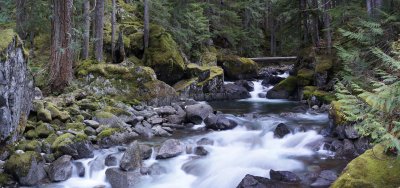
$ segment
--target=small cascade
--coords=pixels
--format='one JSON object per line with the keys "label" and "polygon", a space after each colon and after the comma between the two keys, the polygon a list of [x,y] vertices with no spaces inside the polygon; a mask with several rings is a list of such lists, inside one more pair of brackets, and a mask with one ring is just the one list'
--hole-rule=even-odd
{"label": "small cascade", "polygon": [[288,71],[286,71],[282,74],[277,75],[278,77],[285,78],[289,77],[290,75]]}

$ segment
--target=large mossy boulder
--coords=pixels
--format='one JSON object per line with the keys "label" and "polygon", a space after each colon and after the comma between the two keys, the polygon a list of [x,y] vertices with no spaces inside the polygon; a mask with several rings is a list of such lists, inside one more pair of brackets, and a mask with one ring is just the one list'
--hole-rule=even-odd
{"label": "large mossy boulder", "polygon": [[389,156],[384,153],[384,147],[381,145],[377,145],[372,149],[368,150],[363,154],[358,157],[349,163],[341,175],[334,183],[331,188],[351,188],[356,187],[371,188],[380,187],[391,188],[395,188],[399,187],[400,183],[400,160],[394,156]]}
{"label": "large mossy boulder", "polygon": [[145,53],[145,64],[153,68],[157,75],[157,78],[171,85],[175,84],[177,82],[184,76],[184,72],[186,68],[185,62],[179,50],[178,46],[169,33],[165,31],[165,29],[160,26],[155,25],[151,25],[150,32],[150,38],[149,47]]}
{"label": "large mossy boulder", "polygon": [[83,134],[79,134],[75,135],[69,133],[65,133],[57,137],[51,144],[51,148],[55,154],[56,156],[69,155],[73,157],[75,159],[90,158],[94,156],[94,148],[92,144],[88,139],[87,135]]}
{"label": "large mossy boulder", "polygon": [[26,57],[22,42],[17,35],[12,29],[0,30],[0,104],[0,144],[7,144],[15,142],[24,131],[30,110],[34,92],[33,79],[28,69]]}
{"label": "large mossy boulder", "polygon": [[336,99],[335,95],[329,92],[324,91],[320,90],[315,86],[307,86],[303,88],[303,99],[308,100],[312,100],[313,97],[322,103],[329,104]]}
{"label": "large mossy boulder", "polygon": [[258,71],[258,67],[257,63],[250,59],[233,55],[219,55],[218,58],[218,65],[222,67],[224,70],[225,74],[228,79],[235,80],[251,79],[257,77]]}
{"label": "large mossy boulder", "polygon": [[298,88],[298,84],[297,82],[298,80],[296,76],[289,76],[289,77],[282,81],[271,89],[272,90],[269,90],[267,94],[267,98],[272,99],[287,99],[291,96],[292,96],[296,93]]}
{"label": "large mossy boulder", "polygon": [[32,151],[28,151],[21,154],[13,154],[7,162],[6,161],[5,168],[6,172],[14,176],[18,181],[20,185],[30,186],[37,185],[40,181],[46,177],[46,173],[44,167],[45,161],[39,153]]}
{"label": "large mossy boulder", "polygon": [[331,104],[331,108],[329,112],[329,115],[333,118],[335,125],[342,125],[346,124],[345,114],[343,112],[341,108],[342,104],[340,101],[332,101]]}

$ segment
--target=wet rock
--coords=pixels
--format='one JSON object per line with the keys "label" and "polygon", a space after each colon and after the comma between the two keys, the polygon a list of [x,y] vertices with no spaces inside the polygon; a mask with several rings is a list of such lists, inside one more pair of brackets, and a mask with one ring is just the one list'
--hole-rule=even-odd
{"label": "wet rock", "polygon": [[139,135],[144,136],[148,138],[150,138],[154,136],[152,129],[148,127],[143,125],[144,124],[139,123],[137,125],[136,123],[135,129],[135,133],[136,131]]}
{"label": "wet rock", "polygon": [[73,163],[75,167],[79,177],[84,177],[85,175],[85,168],[82,162],[75,162],[77,161],[73,162]]}
{"label": "wet rock", "polygon": [[358,156],[353,143],[350,140],[346,139],[343,142],[343,146],[337,150],[335,157],[343,158],[352,159]]}
{"label": "wet rock", "polygon": [[116,160],[118,160],[116,154],[109,154],[105,159],[105,166],[116,166],[118,165],[118,161]]}
{"label": "wet rock", "polygon": [[165,137],[171,136],[171,134],[165,130],[159,125],[155,126],[152,128],[154,134],[158,136]]}
{"label": "wet rock", "polygon": [[206,138],[202,138],[196,142],[198,146],[199,145],[213,145],[214,143],[214,141],[210,139]]}
{"label": "wet rock", "polygon": [[199,124],[203,122],[203,121],[207,116],[213,112],[213,110],[211,106],[207,104],[197,104],[193,105],[190,105],[185,108],[185,113],[186,111],[188,121],[189,121],[195,124]]}
{"label": "wet rock", "polygon": [[163,118],[157,117],[158,116],[154,116],[150,118],[149,117],[148,122],[153,125],[159,124],[162,124],[163,122]]}
{"label": "wet rock", "polygon": [[41,88],[35,87],[34,92],[34,99],[37,100],[41,100],[43,97],[42,91],[39,89]]}
{"label": "wet rock", "polygon": [[258,97],[262,98],[266,98],[266,93],[258,93]]}
{"label": "wet rock", "polygon": [[74,155],[73,158],[76,159],[90,158],[94,157],[94,152],[93,154],[94,148],[91,142],[87,140],[85,141],[76,142],[74,145],[74,149],[77,151],[77,155]]}
{"label": "wet rock", "polygon": [[200,156],[204,156],[208,155],[208,151],[202,146],[197,146],[194,150],[194,152],[195,154]]}
{"label": "wet rock", "polygon": [[144,117],[142,116],[135,116],[135,117],[125,122],[128,124],[134,126],[138,123],[143,121],[144,119]]}
{"label": "wet rock", "polygon": [[329,170],[326,170],[322,171],[316,181],[311,184],[311,187],[320,188],[325,187],[329,187],[337,178],[337,174],[333,171]]}
{"label": "wet rock", "polygon": [[270,74],[272,75],[269,75],[265,78],[263,79],[262,84],[262,85],[267,87],[273,85],[275,85],[284,80],[284,78],[274,75]]}
{"label": "wet rock", "polygon": [[24,153],[17,152],[11,156],[9,160],[6,161],[5,167],[5,171],[10,174],[14,176],[18,181],[20,185],[31,186],[38,184],[40,181],[46,177],[46,173],[44,167],[45,162],[40,154],[32,151],[28,151]]}
{"label": "wet rock", "polygon": [[364,137],[362,137],[358,139],[354,142],[354,145],[358,154],[360,155],[364,153],[366,150],[370,149],[369,139]]}
{"label": "wet rock", "polygon": [[346,138],[351,139],[355,139],[359,138],[359,134],[358,133],[355,129],[354,126],[346,126],[344,129],[344,133],[346,137]]}
{"label": "wet rock", "polygon": [[158,115],[162,116],[166,116],[175,114],[176,112],[175,108],[174,108],[171,106],[165,106],[157,108],[154,110],[156,111]]}
{"label": "wet rock", "polygon": [[205,122],[206,126],[208,129],[219,130],[227,130],[235,128],[238,124],[235,121],[228,118],[224,115],[210,115]]}
{"label": "wet rock", "polygon": [[185,149],[184,144],[179,141],[179,140],[174,139],[171,139],[164,141],[161,146],[156,157],[158,159],[165,159],[175,157],[179,155],[185,151]]}
{"label": "wet rock", "polygon": [[89,126],[85,128],[84,133],[89,136],[95,136],[96,134],[96,130],[91,127],[89,127]]}
{"label": "wet rock", "polygon": [[166,168],[165,168],[158,163],[155,163],[153,164],[149,167],[145,168],[147,167],[141,169],[141,174],[146,175],[150,175],[154,176],[161,175],[167,173],[167,172]]}
{"label": "wet rock", "polygon": [[92,120],[84,120],[84,124],[93,128],[96,129],[100,126],[100,123],[96,121]]}
{"label": "wet rock", "polygon": [[230,100],[237,99],[241,99],[250,98],[251,96],[248,90],[244,87],[234,84],[227,84],[223,86],[223,91],[226,96],[226,99],[232,99]]}
{"label": "wet rock", "polygon": [[288,171],[275,171],[271,169],[270,172],[270,176],[271,180],[281,181],[284,182],[297,183],[301,182],[301,180],[297,175],[292,172]]}
{"label": "wet rock", "polygon": [[283,123],[281,123],[275,128],[274,132],[274,136],[278,138],[282,138],[288,134],[290,134],[290,131],[288,127]]}
{"label": "wet rock", "polygon": [[255,176],[247,174],[242,180],[238,186],[236,187],[239,188],[278,188],[282,187],[287,188],[297,188],[302,187],[298,184],[296,183],[278,182],[280,181],[271,180],[267,178]]}
{"label": "wet rock", "polygon": [[131,171],[136,169],[140,169],[142,162],[141,150],[139,145],[137,141],[136,141],[129,145],[129,146],[122,157],[121,161],[120,162],[120,168],[123,170],[127,171]]}
{"label": "wet rock", "polygon": [[169,123],[176,124],[180,124],[184,122],[185,120],[186,114],[182,115],[171,115],[167,117],[167,122]]}
{"label": "wet rock", "polygon": [[239,80],[235,82],[235,86],[236,85],[246,88],[246,90],[250,92],[254,90],[254,86],[253,82],[245,80]]}
{"label": "wet rock", "polygon": [[146,160],[150,158],[152,154],[153,151],[151,147],[147,145],[142,144],[144,145],[140,145],[141,155],[143,160]]}
{"label": "wet rock", "polygon": [[124,171],[117,167],[113,168],[110,168],[106,170],[106,177],[107,181],[111,184],[112,187],[121,188],[135,187],[140,181],[141,174],[140,173],[138,170],[132,171]]}
{"label": "wet rock", "polygon": [[68,155],[63,155],[65,156],[62,156],[56,160],[50,165],[48,173],[49,175],[50,180],[54,182],[64,181],[70,178],[72,174],[72,170],[73,166],[72,167],[71,159],[72,157]]}

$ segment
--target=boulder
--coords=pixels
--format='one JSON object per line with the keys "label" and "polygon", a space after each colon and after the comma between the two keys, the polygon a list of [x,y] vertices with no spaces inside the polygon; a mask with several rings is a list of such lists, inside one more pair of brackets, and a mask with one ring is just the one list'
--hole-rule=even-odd
{"label": "boulder", "polygon": [[346,137],[346,138],[351,139],[356,139],[360,137],[358,133],[355,129],[354,126],[346,126],[344,129],[344,133]]}
{"label": "boulder", "polygon": [[141,154],[142,152],[140,148],[139,143],[136,141],[129,145],[129,146],[122,157],[120,163],[120,167],[122,170],[129,171],[135,170],[140,168],[142,164],[142,158]]}
{"label": "boulder", "polygon": [[63,134],[56,138],[51,147],[53,151],[59,154],[64,155],[70,155],[75,159],[91,158],[94,157],[94,148],[92,144],[88,139],[86,135],[83,135],[79,134],[75,136],[69,133],[65,133],[67,134]]}
{"label": "boulder", "polygon": [[354,146],[353,142],[347,139],[346,138],[343,142],[343,146],[336,151],[335,157],[342,158],[352,159],[358,156],[357,152]]}
{"label": "boulder", "polygon": [[281,123],[279,124],[278,124],[274,131],[274,137],[281,138],[282,138],[288,134],[292,133],[291,132],[287,126],[288,125],[283,124],[285,123]]}
{"label": "boulder", "polygon": [[156,157],[158,159],[165,159],[175,157],[179,155],[185,151],[185,149],[184,144],[179,141],[179,140],[174,139],[171,139],[164,141],[161,146]]}
{"label": "boulder", "polygon": [[206,117],[208,117],[209,114],[213,113],[213,109],[210,105],[206,104],[197,104],[193,105],[190,105],[185,108],[185,109],[187,120],[195,124],[201,124]]}
{"label": "boulder", "polygon": [[297,90],[297,77],[293,76],[289,76],[289,77],[282,81],[267,92],[267,98],[272,99],[288,99],[289,97],[294,95]]}
{"label": "boulder", "polygon": [[5,171],[10,174],[14,176],[18,181],[20,185],[27,186],[32,186],[36,185],[43,179],[47,176],[44,168],[45,162],[41,155],[39,153],[32,151],[28,151],[24,153],[16,153],[11,156],[6,162],[5,167]]}
{"label": "boulder", "polygon": [[362,154],[367,150],[371,148],[369,141],[369,139],[365,137],[360,137],[362,138],[358,138],[354,143],[355,148],[358,154],[360,155]]}
{"label": "boulder", "polygon": [[176,114],[176,112],[175,108],[174,108],[171,106],[165,106],[157,108],[154,110],[156,111],[158,115],[162,116],[166,116]]}
{"label": "boulder", "polygon": [[278,188],[282,187],[287,188],[297,188],[301,187],[301,185],[297,183],[292,183],[282,182],[274,180],[271,180],[267,178],[255,176],[247,174],[242,180],[237,187],[238,188]]}
{"label": "boulder", "polygon": [[233,80],[249,79],[256,78],[258,73],[258,67],[257,63],[250,59],[236,56],[232,55],[222,55],[218,57],[218,65],[222,67],[227,78]]}
{"label": "boulder", "polygon": [[224,115],[216,115],[214,118],[213,115],[210,115],[205,122],[206,126],[208,129],[219,130],[227,130],[235,128],[238,124],[235,121],[228,118]]}
{"label": "boulder", "polygon": [[91,127],[95,129],[97,129],[100,125],[100,123],[96,121],[92,120],[84,120],[84,124],[86,124],[86,125]]}
{"label": "boulder", "polygon": [[320,188],[324,187],[328,187],[337,179],[337,175],[334,171],[330,170],[323,170],[318,177],[316,181],[311,184],[311,187]]}
{"label": "boulder", "polygon": [[165,137],[171,136],[171,134],[160,126],[161,125],[156,125],[158,126],[154,126],[152,129],[154,134],[158,136]]}
{"label": "boulder", "polygon": [[134,130],[140,135],[145,137],[150,138],[154,136],[153,132],[150,125],[150,127],[145,126],[141,123],[137,123]]}
{"label": "boulder", "polygon": [[130,171],[124,171],[117,167],[113,167],[115,168],[110,168],[106,170],[105,175],[106,173],[106,180],[110,183],[112,187],[121,188],[123,188],[134,187],[138,185],[140,181],[141,175],[139,171],[140,170]]}
{"label": "boulder", "polygon": [[237,81],[233,84],[246,88],[246,90],[250,92],[253,91],[254,91],[254,86],[253,82],[245,80],[239,80]]}
{"label": "boulder", "polygon": [[85,168],[82,162],[78,162],[76,161],[74,162],[73,163],[73,164],[75,167],[77,173],[79,177],[84,177],[85,175]]}
{"label": "boulder", "polygon": [[151,156],[153,151],[151,147],[147,145],[143,145],[145,144],[141,145],[140,146],[142,159],[145,160],[149,159]]}
{"label": "boulder", "polygon": [[0,32],[2,46],[0,46],[0,126],[0,145],[14,143],[18,139],[20,134],[22,134],[25,127],[27,118],[30,112],[32,102],[34,95],[34,86],[32,76],[28,69],[27,61],[25,56],[22,41],[17,36],[12,29],[5,29]]}
{"label": "boulder", "polygon": [[50,166],[48,172],[50,180],[54,182],[64,181],[68,179],[72,176],[72,170],[73,168],[71,160],[72,157],[68,155],[63,155],[65,156],[62,156],[53,162]]}
{"label": "boulder", "polygon": [[232,99],[230,100],[237,99],[241,99],[250,98],[251,96],[248,90],[244,87],[234,84],[227,84],[223,86],[223,91],[226,96],[227,99]]}
{"label": "boulder", "polygon": [[297,175],[292,172],[288,171],[275,171],[271,169],[270,172],[270,179],[273,180],[292,183],[297,183],[301,182],[301,180]]}
{"label": "boulder", "polygon": [[150,124],[154,125],[158,124],[162,124],[163,122],[163,118],[157,117],[158,116],[154,116],[152,117],[147,120]]}
{"label": "boulder", "polygon": [[109,154],[105,159],[105,166],[117,166],[118,164],[118,160],[116,155],[114,154]]}
{"label": "boulder", "polygon": [[155,163],[150,166],[151,167],[146,168],[142,168],[141,170],[141,174],[145,175],[149,175],[154,176],[161,175],[167,173],[167,170],[162,166],[158,163]]}
{"label": "boulder", "polygon": [[205,156],[208,155],[208,151],[202,146],[197,146],[194,150],[194,154],[201,156]]}

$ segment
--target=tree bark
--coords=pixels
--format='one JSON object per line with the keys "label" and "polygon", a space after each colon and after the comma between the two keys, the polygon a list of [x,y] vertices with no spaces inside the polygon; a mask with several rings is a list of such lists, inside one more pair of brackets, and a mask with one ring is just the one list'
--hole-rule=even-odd
{"label": "tree bark", "polygon": [[144,50],[146,50],[148,48],[149,44],[149,9],[148,0],[144,0]]}
{"label": "tree bark", "polygon": [[111,24],[112,28],[110,29],[112,29],[111,36],[111,46],[112,58],[112,62],[115,63],[115,39],[116,23],[116,0],[112,0],[112,11]]}
{"label": "tree bark", "polygon": [[84,35],[83,40],[82,57],[84,59],[88,59],[89,57],[89,50],[90,32],[90,1],[88,0],[84,0],[83,9],[84,7]]}
{"label": "tree bark", "polygon": [[49,84],[51,91],[55,92],[61,91],[68,85],[72,79],[73,74],[72,70],[73,60],[73,50],[71,47],[71,42],[72,16],[73,0],[52,0],[53,7],[53,11],[51,35],[51,47],[50,70],[50,84]]}
{"label": "tree bark", "polygon": [[17,32],[21,39],[25,40],[28,34],[28,31],[26,31],[25,22],[27,17],[26,12],[26,0],[16,0],[16,28]]}
{"label": "tree bark", "polygon": [[103,60],[103,44],[104,30],[103,32],[104,26],[104,14],[105,0],[97,0],[95,11],[95,40],[94,49],[95,57],[98,62],[102,62]]}
{"label": "tree bark", "polygon": [[332,41],[331,24],[331,19],[329,13],[328,15],[328,10],[331,8],[329,0],[325,0],[323,1],[324,7],[323,6],[324,13],[323,11],[323,16],[325,31],[325,35],[327,51],[328,54],[331,54],[332,48]]}

